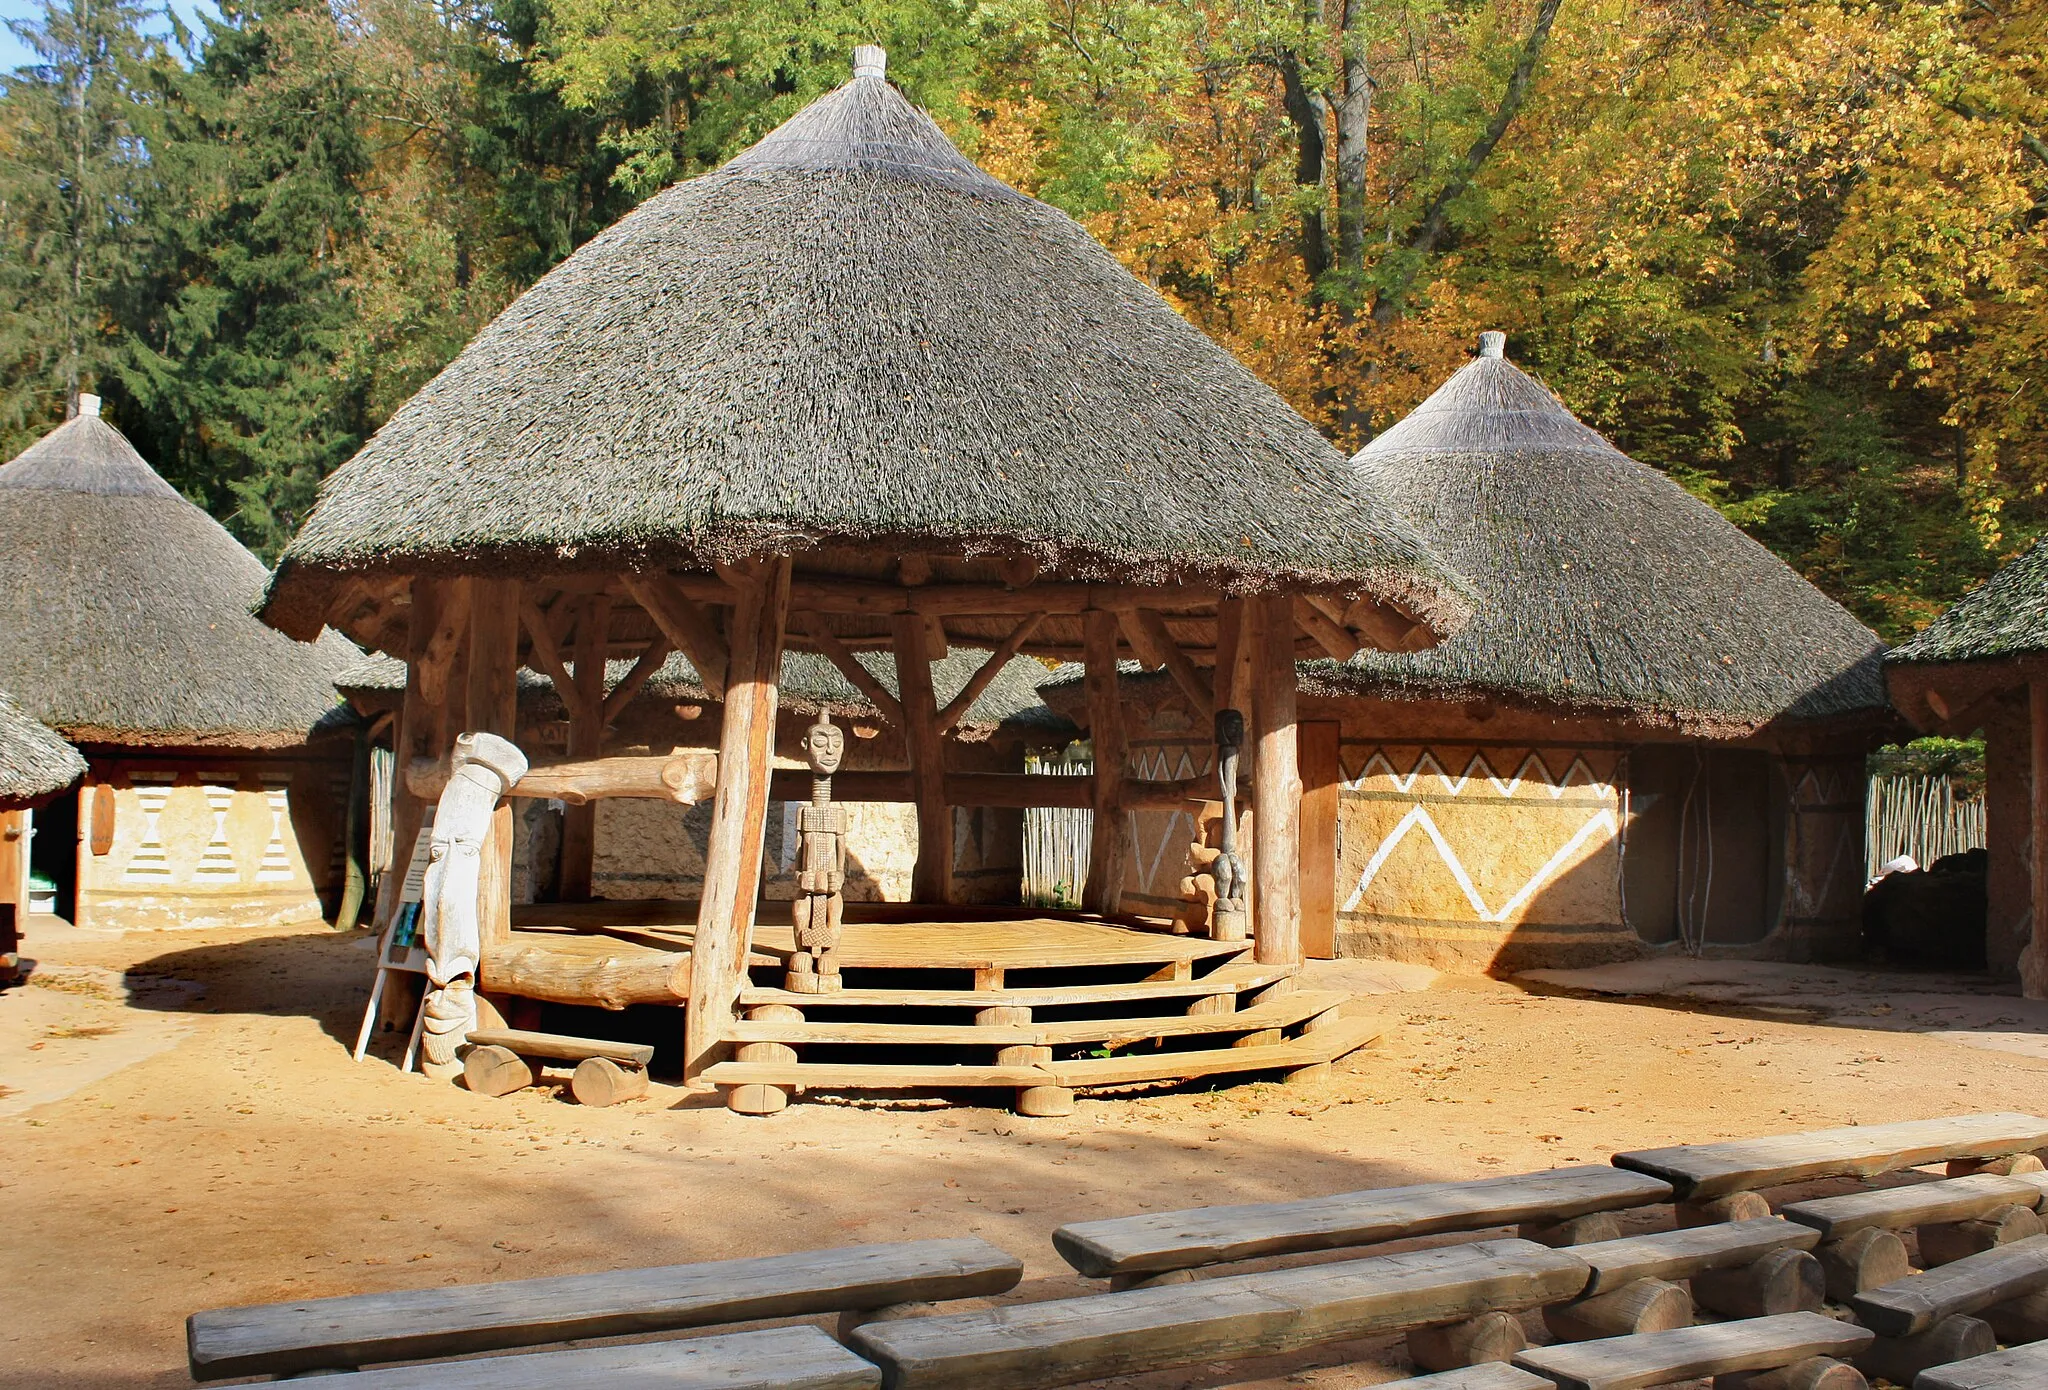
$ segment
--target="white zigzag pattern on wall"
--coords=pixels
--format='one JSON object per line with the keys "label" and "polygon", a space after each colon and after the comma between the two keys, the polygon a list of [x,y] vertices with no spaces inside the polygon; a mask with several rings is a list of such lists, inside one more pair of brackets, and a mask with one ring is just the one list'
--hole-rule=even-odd
{"label": "white zigzag pattern on wall", "polygon": [[1582,758],[1575,756],[1562,778],[1554,777],[1538,753],[1531,751],[1509,778],[1501,779],[1482,753],[1475,753],[1455,779],[1430,751],[1424,750],[1406,776],[1396,770],[1382,750],[1375,749],[1357,776],[1343,783],[1349,790],[1362,790],[1367,780],[1375,774],[1386,776],[1398,792],[1409,793],[1423,774],[1434,774],[1448,795],[1459,796],[1477,776],[1502,797],[1512,797],[1525,782],[1548,791],[1555,800],[1573,786],[1584,786],[1605,795],[1613,795],[1613,786],[1598,780]]}
{"label": "white zigzag pattern on wall", "polygon": [[[1139,811],[1128,811],[1140,891],[1157,894],[1157,877],[1170,849],[1190,843],[1194,837],[1195,823],[1193,816],[1185,810],[1175,810],[1159,818],[1159,832],[1156,842],[1147,845]],[[1158,748],[1139,752],[1132,775],[1148,780],[1177,780],[1194,776],[1198,769],[1187,749]]]}
{"label": "white zigzag pattern on wall", "polygon": [[1481,921],[1495,923],[1504,921],[1520,910],[1544,886],[1596,832],[1604,830],[1610,837],[1618,833],[1618,821],[1612,808],[1601,808],[1497,910],[1488,908],[1465,867],[1423,805],[1413,806],[1376,850],[1340,911],[1355,912],[1362,898],[1392,853],[1411,830],[1421,827]]}

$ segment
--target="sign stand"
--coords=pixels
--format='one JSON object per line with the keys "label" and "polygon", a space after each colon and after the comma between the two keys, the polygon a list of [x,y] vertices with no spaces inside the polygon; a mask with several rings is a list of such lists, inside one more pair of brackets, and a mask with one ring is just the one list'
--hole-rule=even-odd
{"label": "sign stand", "polygon": [[[428,957],[418,935],[424,892],[424,879],[431,856],[430,848],[433,808],[428,808],[416,839],[402,885],[399,904],[391,922],[378,940],[376,975],[353,1053],[353,1061],[362,1061],[377,1022],[379,1006],[392,971],[426,975]],[[423,1026],[425,994],[423,990],[400,1066],[402,1072],[413,1070]]]}

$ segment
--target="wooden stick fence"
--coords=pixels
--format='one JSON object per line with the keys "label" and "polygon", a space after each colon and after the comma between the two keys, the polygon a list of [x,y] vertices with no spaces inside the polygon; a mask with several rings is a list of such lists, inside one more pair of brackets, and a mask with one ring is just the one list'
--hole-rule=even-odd
{"label": "wooden stick fence", "polygon": [[[1023,893],[1025,904],[1060,907],[1077,907],[1089,867],[1093,813],[1085,808],[1031,807],[1024,810]],[[1064,752],[1051,756],[1027,754],[1026,773],[1085,777],[1093,772],[1093,760]]]}
{"label": "wooden stick fence", "polygon": [[1950,777],[1908,774],[1870,777],[1866,802],[1866,877],[1876,877],[1883,865],[1901,854],[1908,854],[1923,868],[1942,856],[1985,846],[1985,803],[1982,797],[1958,797]]}

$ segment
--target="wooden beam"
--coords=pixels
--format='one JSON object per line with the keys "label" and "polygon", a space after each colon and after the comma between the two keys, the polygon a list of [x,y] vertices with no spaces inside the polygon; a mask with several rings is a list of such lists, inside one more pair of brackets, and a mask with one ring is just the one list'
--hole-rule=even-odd
{"label": "wooden beam", "polygon": [[1294,601],[1294,619],[1297,624],[1329,657],[1340,662],[1349,660],[1360,648],[1360,643],[1340,622],[1329,616],[1315,600],[1305,596],[1297,596]]}
{"label": "wooden beam", "polygon": [[1211,672],[1214,709],[1234,708],[1249,718],[1251,699],[1250,671],[1251,647],[1247,632],[1250,600],[1232,597],[1218,606],[1216,660]]}
{"label": "wooden beam", "polygon": [[519,604],[519,619],[529,635],[529,655],[549,678],[573,723],[582,698],[573,677],[562,660],[559,650],[559,636],[554,632],[548,619],[529,596],[522,593]]}
{"label": "wooden beam", "polygon": [[624,585],[677,651],[682,651],[695,667],[704,686],[713,698],[723,699],[730,657],[725,641],[714,620],[669,577],[657,572],[622,575]]}
{"label": "wooden beam", "polygon": [[[1222,597],[1216,589],[1193,585],[1144,586],[1035,583],[1018,589],[999,584],[932,584],[910,587],[884,582],[808,578],[794,581],[791,606],[799,611],[886,616],[902,614],[979,616],[1022,615],[1037,611],[1073,615],[1095,608],[1114,609],[1141,606],[1206,611]],[[676,576],[678,587],[700,602],[730,602],[726,585],[700,577]]]}
{"label": "wooden beam", "polygon": [[[551,760],[535,763],[505,794],[515,798],[560,800],[573,806],[614,797],[661,799],[685,805],[694,805],[712,795],[717,783],[717,755],[707,749],[677,749],[666,755]],[[451,772],[447,759],[414,758],[404,770],[406,787],[421,798],[437,798],[447,784]]]}
{"label": "wooden beam", "polygon": [[1127,638],[1133,628],[1141,632],[1189,703],[1200,724],[1206,726],[1213,718],[1213,677],[1206,677],[1174,639],[1161,613],[1154,609],[1141,608],[1130,611],[1124,626]]}
{"label": "wooden beam", "polygon": [[1041,612],[1029,615],[1013,629],[1003,642],[973,674],[962,689],[937,716],[938,730],[942,734],[954,728],[965,716],[1002,670],[1017,654],[1032,633],[1047,615]]}
{"label": "wooden beam", "polygon": [[913,874],[912,901],[945,905],[953,900],[953,814],[945,793],[944,741],[939,725],[928,650],[928,626],[920,615],[901,615],[896,622],[895,652],[906,750],[910,764],[918,824],[918,854]]}
{"label": "wooden beam", "polygon": [[463,578],[437,584],[440,594],[427,643],[413,663],[415,675],[427,705],[436,710],[446,707],[450,693],[448,686],[452,664],[458,651],[465,643],[468,635],[471,580]]}
{"label": "wooden beam", "polygon": [[[415,755],[434,756],[444,751],[432,746],[436,723],[420,674],[420,663],[438,626],[444,583],[417,577],[412,581],[411,616],[407,632],[408,675],[391,741],[396,767],[403,769]],[[393,777],[391,790],[392,862],[381,876],[372,924],[380,931],[389,926],[396,914],[413,847],[424,819],[424,801],[405,786],[403,777]]]}
{"label": "wooden beam", "polygon": [[1337,953],[1336,932],[1338,833],[1342,779],[1340,763],[1340,724],[1320,721],[1298,723],[1298,760],[1303,791],[1301,800],[1299,870],[1302,950],[1307,957],[1334,958]]}
{"label": "wooden beam", "polygon": [[604,722],[608,724],[614,721],[646,682],[665,661],[673,648],[664,634],[651,640],[631,669],[605,698],[602,706]]}
{"label": "wooden beam", "polygon": [[884,719],[900,729],[905,728],[905,716],[900,702],[881,683],[822,622],[813,617],[806,621],[803,634],[875,707]]}
{"label": "wooden beam", "polygon": [[[605,725],[604,698],[612,600],[607,594],[599,593],[580,598],[575,636],[574,661],[578,704],[571,712],[567,749],[570,758],[587,759],[601,755]],[[595,805],[587,803],[567,805],[563,819],[558,894],[563,901],[589,901],[594,891]]]}
{"label": "wooden beam", "polygon": [[704,886],[690,960],[677,966],[678,975],[687,975],[685,1075],[692,1079],[721,1058],[746,970],[760,881],[775,732],[778,686],[789,602],[791,565],[787,556],[749,563],[739,575],[744,581],[730,620],[728,677],[719,759],[720,775],[705,856]]}
{"label": "wooden beam", "polygon": [[1121,796],[1129,756],[1117,667],[1118,621],[1115,611],[1092,610],[1083,616],[1086,669],[1085,685],[1091,741],[1093,745],[1091,859],[1083,896],[1083,908],[1111,916],[1120,910],[1131,849],[1129,820]]}
{"label": "wooden beam", "polygon": [[[489,732],[517,742],[517,689],[520,580],[471,579],[470,632],[467,675],[468,711],[465,732]],[[510,939],[511,878],[513,843],[512,811],[502,799],[494,812],[479,871],[479,929],[481,944],[486,952]]]}
{"label": "wooden beam", "polygon": [[926,652],[929,659],[933,661],[940,661],[946,659],[950,653],[950,641],[942,616],[935,614],[925,616],[927,640]]}
{"label": "wooden beam", "polygon": [[2019,961],[2023,996],[2030,998],[2048,998],[2048,681],[2037,679],[2029,684],[2030,740],[2031,895],[2032,935]]}
{"label": "wooden beam", "polygon": [[1361,634],[1371,645],[1380,650],[1401,652],[1427,648],[1434,640],[1434,636],[1426,626],[1415,622],[1409,615],[1390,605],[1371,599],[1361,598],[1347,605],[1343,617],[1343,625]]}
{"label": "wooden beam", "polygon": [[1254,860],[1253,927],[1255,960],[1263,964],[1295,964],[1301,961],[1299,855],[1300,781],[1297,762],[1296,687],[1293,644],[1294,614],[1290,596],[1270,593],[1248,601],[1256,611],[1252,625],[1255,674],[1254,723]]}

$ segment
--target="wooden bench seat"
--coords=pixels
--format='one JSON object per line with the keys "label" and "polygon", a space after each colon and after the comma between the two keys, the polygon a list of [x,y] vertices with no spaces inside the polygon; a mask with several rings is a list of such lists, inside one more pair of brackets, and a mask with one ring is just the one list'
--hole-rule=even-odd
{"label": "wooden bench seat", "polygon": [[879,1390],[881,1370],[844,1348],[819,1328],[802,1325],[660,1342],[646,1342],[379,1369],[357,1373],[347,1380],[350,1390],[613,1390]]}
{"label": "wooden bench seat", "polygon": [[1030,1390],[1203,1362],[1251,1357],[1465,1319],[1489,1310],[1516,1311],[1569,1297],[1585,1284],[1588,1267],[1567,1251],[1509,1239],[970,1312],[867,1324],[851,1334],[852,1349],[883,1366],[885,1390],[924,1390],[969,1386],[977,1390]]}
{"label": "wooden bench seat", "polygon": [[1555,1382],[1503,1362],[1492,1362],[1470,1367],[1383,1384],[1374,1390],[1555,1390]]}
{"label": "wooden bench seat", "polygon": [[652,1064],[655,1053],[653,1045],[627,1043],[510,1029],[476,1029],[467,1036],[471,1045],[503,1047],[521,1056],[573,1063],[595,1058],[643,1069]]}
{"label": "wooden bench seat", "polygon": [[2048,1235],[2038,1235],[1997,1247],[1854,1295],[1849,1302],[1857,1317],[1866,1325],[1886,1337],[1907,1337],[1927,1331],[1947,1317],[1971,1314],[2048,1286]]}
{"label": "wooden bench seat", "polygon": [[1601,1165],[1586,1165],[1497,1178],[1374,1189],[1289,1202],[1203,1208],[1078,1223],[1058,1228],[1052,1239],[1057,1250],[1078,1272],[1095,1277],[1162,1272],[1289,1253],[1382,1243],[1410,1237],[1528,1223],[1554,1223],[1590,1213],[1639,1207],[1671,1199],[1671,1188],[1663,1181]]}
{"label": "wooden bench seat", "polygon": [[1900,1229],[1933,1223],[1969,1220],[2011,1204],[2036,1209],[2044,1194],[2042,1186],[2016,1177],[1982,1174],[1792,1203],[1780,1208],[1785,1219],[1813,1228],[1827,1240],[1838,1240],[1868,1228]]}
{"label": "wooden bench seat", "polygon": [[1862,1177],[1945,1160],[2000,1157],[2048,1146],[2048,1120],[2026,1114],[1994,1113],[1804,1132],[1756,1139],[1618,1153],[1611,1160],[1618,1167],[1648,1174],[1670,1182],[1683,1200],[1704,1200],[1732,1193],[1828,1177]]}
{"label": "wooden bench seat", "polygon": [[197,1312],[187,1319],[188,1358],[194,1380],[341,1368],[526,1347],[577,1339],[661,1332],[735,1322],[998,1294],[1015,1286],[1023,1274],[1021,1261],[976,1238],[870,1245],[758,1258],[298,1301]]}
{"label": "wooden bench seat", "polygon": [[1820,1234],[1809,1227],[1772,1217],[1673,1230],[1570,1247],[1571,1253],[1587,1262],[1594,1274],[1583,1294],[1588,1297],[1619,1288],[1641,1279],[1681,1280],[1709,1270],[1745,1267],[1780,1249],[1809,1250],[1819,1243]]}
{"label": "wooden bench seat", "polygon": [[1912,1390],[2037,1390],[2048,1385],[2048,1342],[2037,1342],[1921,1371],[1914,1381]]}
{"label": "wooden bench seat", "polygon": [[1817,1357],[1848,1357],[1868,1346],[1875,1338],[1869,1330],[1815,1313],[1796,1313],[1531,1349],[1516,1355],[1514,1365],[1551,1379],[1562,1390],[1637,1390],[1705,1376],[1775,1369]]}

